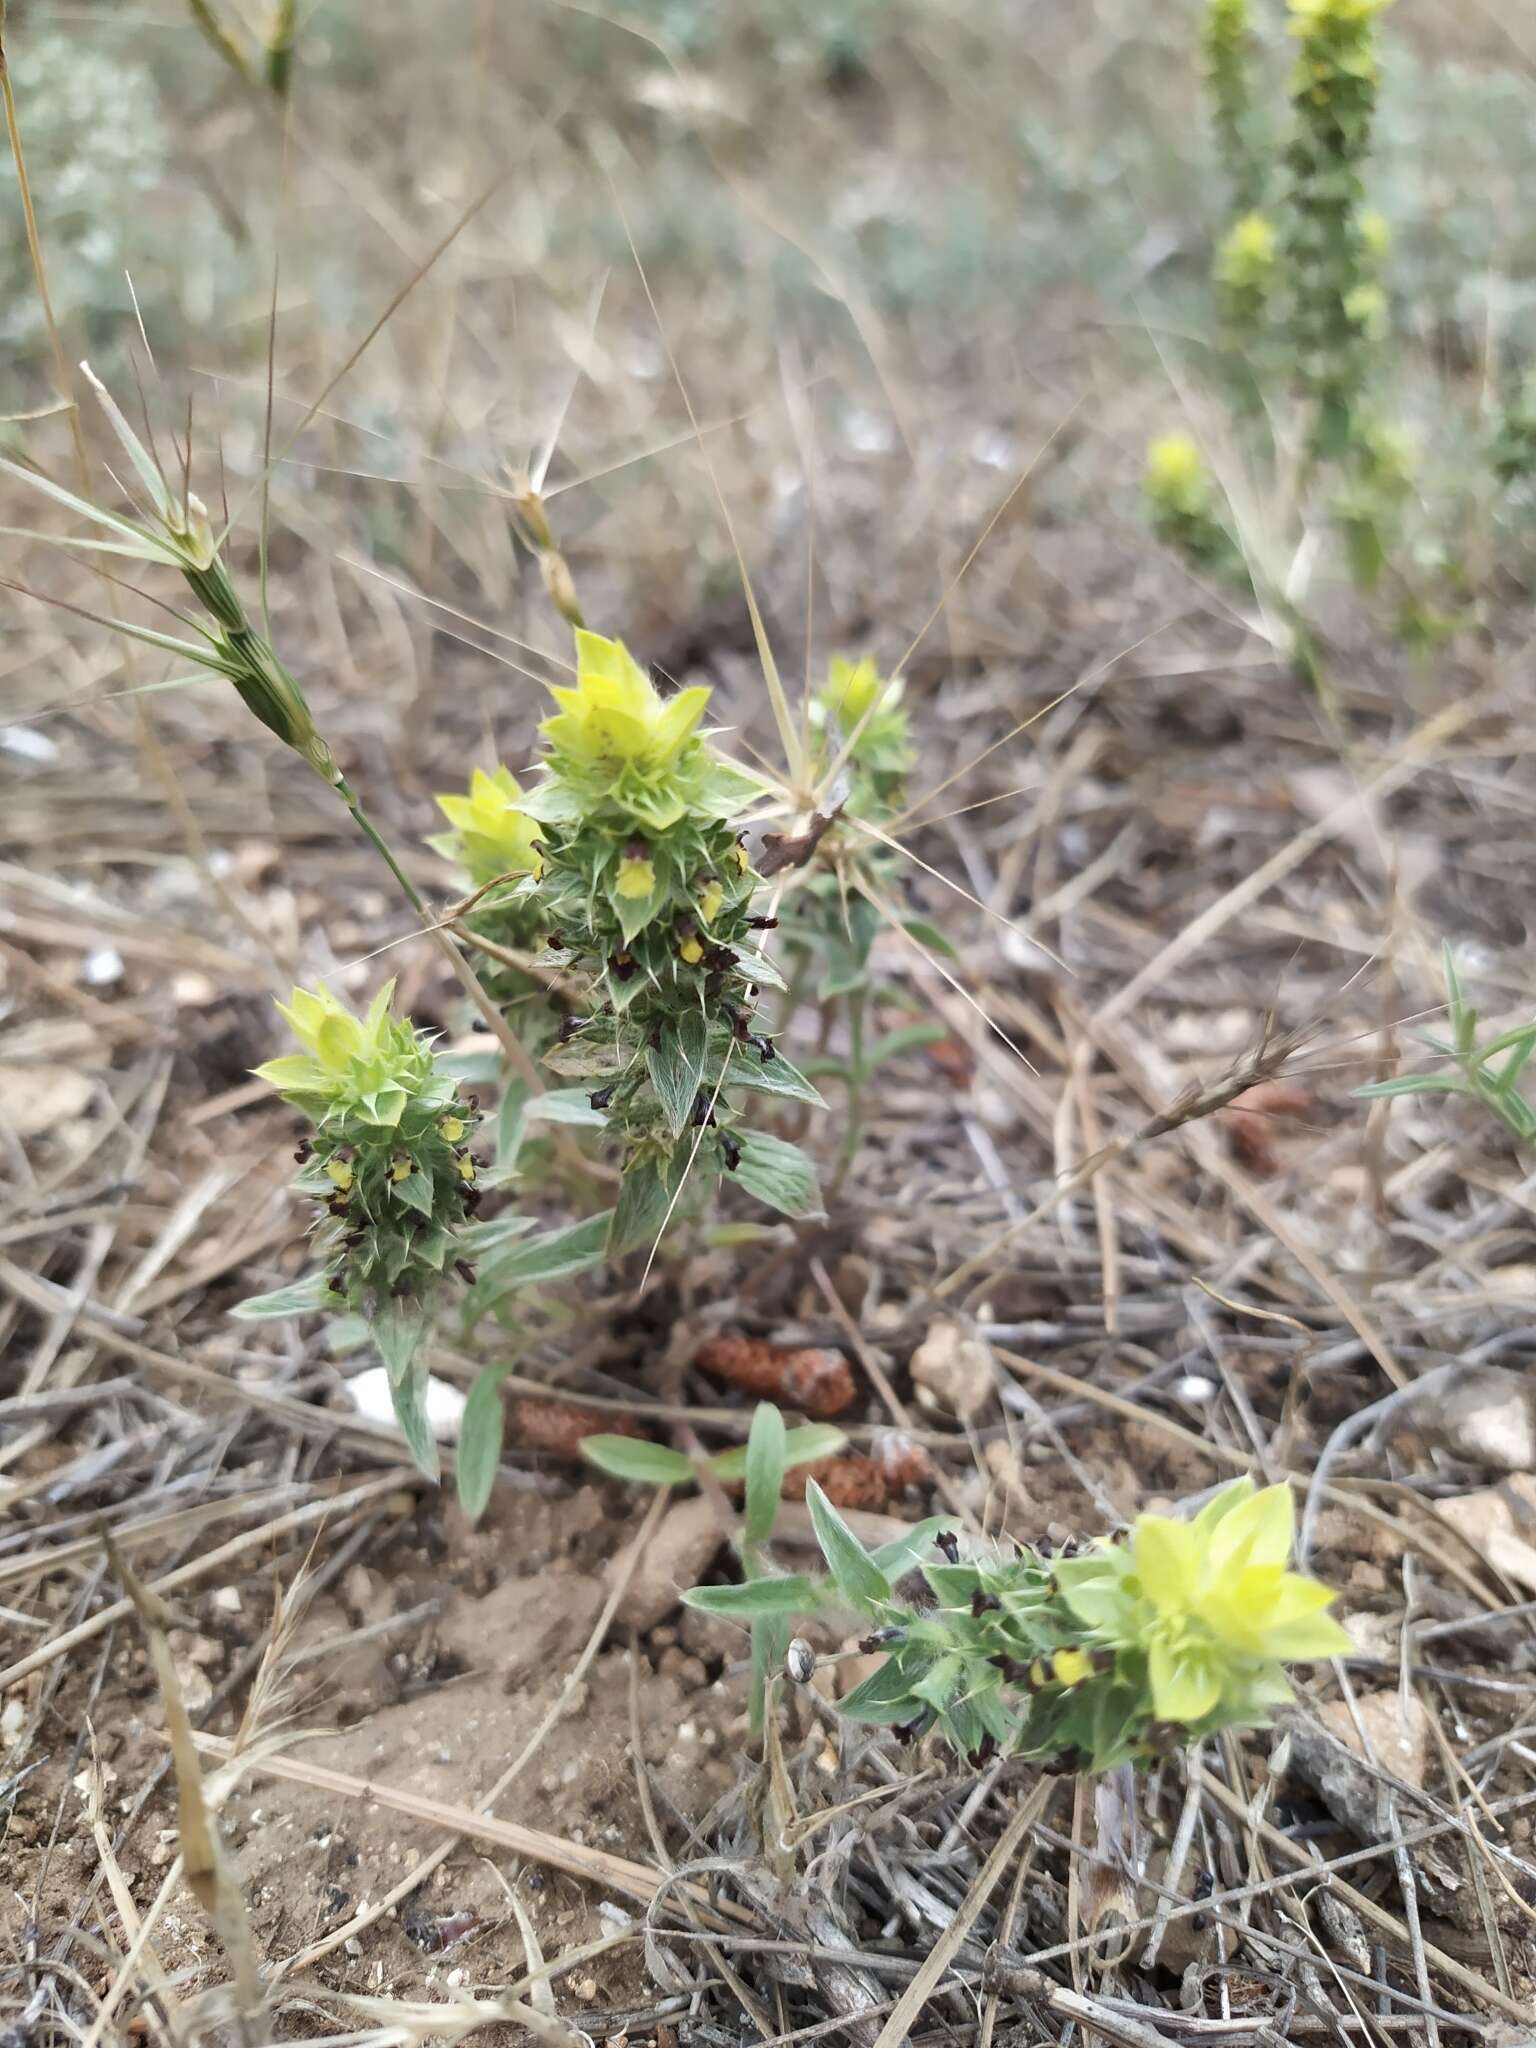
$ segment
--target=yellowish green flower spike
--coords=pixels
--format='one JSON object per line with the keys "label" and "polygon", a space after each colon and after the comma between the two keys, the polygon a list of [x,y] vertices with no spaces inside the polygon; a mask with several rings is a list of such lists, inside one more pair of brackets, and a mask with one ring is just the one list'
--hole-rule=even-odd
{"label": "yellowish green flower spike", "polygon": [[1385,308],[1377,277],[1384,254],[1379,219],[1365,207],[1361,173],[1370,145],[1380,73],[1377,18],[1390,0],[1289,0],[1289,28],[1298,45],[1291,87],[1294,127],[1286,158],[1284,258],[1291,303],[1291,339],[1302,388],[1318,405],[1313,439],[1316,453],[1335,456],[1347,447],[1368,368],[1370,343]]}
{"label": "yellowish green flower spike", "polygon": [[[477,1202],[468,1144],[479,1118],[474,1102],[460,1097],[456,1082],[438,1064],[430,1037],[390,1014],[394,983],[381,987],[364,1016],[353,1013],[328,988],[295,989],[288,1003],[277,1005],[303,1051],[271,1060],[255,1071],[307,1117],[314,1130],[299,1148],[303,1170],[295,1186],[319,1202],[316,1238],[326,1293],[377,1323],[384,1318],[397,1335],[408,1317],[419,1332],[422,1313],[452,1268],[468,1278],[466,1229]],[[410,1381],[396,1389],[397,1406],[411,1394]]]}
{"label": "yellowish green flower spike", "polygon": [[1106,1545],[1087,1558],[1063,1562],[1058,1573],[1063,1599],[1096,1644],[1145,1658],[1152,1713],[1158,1721],[1194,1727],[1219,1715],[1222,1726],[1251,1717],[1288,1696],[1281,1665],[1347,1653],[1351,1646],[1346,1632],[1324,1611],[1335,1597],[1327,1586],[1287,1569],[1293,1544],[1293,1501],[1289,1487],[1275,1486],[1257,1492],[1246,1479],[1220,1493],[1188,1524],[1149,1514],[1137,1518],[1128,1546]]}
{"label": "yellowish green flower spike", "polygon": [[1202,60],[1218,146],[1231,187],[1235,209],[1240,213],[1256,207],[1263,197],[1264,161],[1254,135],[1255,119],[1252,90],[1254,43],[1249,0],[1207,0],[1202,32]]}
{"label": "yellowish green flower spike", "polygon": [[539,976],[505,955],[531,955],[543,942],[545,919],[522,881],[536,882],[542,872],[541,827],[527,814],[525,793],[507,767],[499,765],[491,771],[475,768],[467,792],[438,793],[435,801],[453,830],[429,837],[428,845],[461,868],[468,884],[481,895],[462,921],[471,938],[482,941],[480,979],[529,1053],[537,1056],[553,1037],[564,1009]]}
{"label": "yellowish green flower spike", "polygon": [[576,630],[577,682],[551,690],[559,709],[542,725],[547,747],[541,778],[520,803],[537,828],[541,870],[496,900],[540,923],[546,960],[568,984],[587,980],[593,1014],[568,1017],[545,1061],[558,1075],[594,1085],[584,1123],[599,1117],[621,1148],[625,1173],[609,1246],[617,1251],[655,1238],[686,1182],[702,1190],[722,1171],[786,1214],[817,1209],[815,1174],[801,1153],[740,1125],[739,1093],[770,1093],[819,1104],[817,1091],[750,1026],[758,992],[778,976],[757,949],[752,901],[757,885],[735,819],[763,794],[757,780],[723,757],[700,727],[711,693],[697,686],[664,698],[624,645],[581,629]]}
{"label": "yellowish green flower spike", "polygon": [[[886,1661],[840,1704],[845,1715],[914,1737],[934,1730],[975,1764],[1002,1750],[1057,1767],[1096,1770],[1152,1756],[1221,1728],[1257,1724],[1291,1695],[1284,1667],[1348,1653],[1351,1639],[1326,1610],[1334,1597],[1327,1587],[1290,1569],[1294,1517],[1289,1490],[1242,1481],[1220,1492],[1191,1522],[1143,1514],[1126,1536],[1062,1558],[985,1544],[966,1550],[941,1522],[925,1525],[885,1552],[870,1556],[813,1483],[806,1496],[831,1577],[808,1591],[803,1580],[784,1582],[783,1615],[852,1608],[872,1625],[865,1647],[887,1651]],[[715,1612],[768,1613],[774,1597],[759,1578],[748,1588],[700,1589],[689,1602]]]}

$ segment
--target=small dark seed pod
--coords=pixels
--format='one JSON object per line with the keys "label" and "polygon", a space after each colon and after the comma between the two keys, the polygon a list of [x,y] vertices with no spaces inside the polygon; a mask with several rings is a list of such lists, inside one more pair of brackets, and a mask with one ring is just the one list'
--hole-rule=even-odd
{"label": "small dark seed pod", "polygon": [[935,1535],[935,1546],[942,1554],[949,1564],[954,1565],[959,1563],[959,1546],[957,1538],[952,1531],[944,1530]]}
{"label": "small dark seed pod", "polygon": [[590,1107],[595,1111],[605,1110],[610,1104],[616,1091],[617,1083],[609,1083],[603,1087],[591,1092],[588,1098]]}

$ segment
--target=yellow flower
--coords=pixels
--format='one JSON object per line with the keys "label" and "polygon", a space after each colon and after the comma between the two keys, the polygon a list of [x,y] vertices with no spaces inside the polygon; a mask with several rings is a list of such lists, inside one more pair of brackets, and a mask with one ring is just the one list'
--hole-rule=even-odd
{"label": "yellow flower", "polygon": [[656,880],[654,865],[649,859],[635,854],[626,854],[620,864],[615,890],[620,897],[637,900],[650,897],[655,892]]}
{"label": "yellow flower", "polygon": [[288,1005],[276,1004],[295,1036],[308,1050],[316,1064],[335,1076],[343,1075],[353,1063],[373,1058],[384,1050],[389,1024],[389,1009],[395,984],[392,979],[379,990],[364,1018],[355,1017],[324,985],[314,992],[294,988]]}
{"label": "yellow flower", "polygon": [[1369,256],[1378,263],[1390,253],[1392,238],[1391,225],[1380,212],[1373,209],[1366,209],[1359,214],[1358,225],[1361,240]]}
{"label": "yellow flower", "polygon": [[887,687],[872,657],[866,655],[856,665],[842,657],[834,657],[830,665],[829,679],[821,694],[822,705],[847,728],[855,727],[880,700]]}
{"label": "yellow flower", "polygon": [[1206,483],[1206,468],[1198,446],[1188,435],[1172,433],[1157,438],[1149,445],[1146,462],[1145,481],[1148,494],[1161,501],[1180,504],[1193,496],[1203,495]]}
{"label": "yellow flower", "polygon": [[325,1171],[338,1191],[345,1193],[351,1190],[353,1182],[353,1170],[350,1164],[338,1159],[332,1159],[326,1163]]}
{"label": "yellow flower", "polygon": [[588,769],[633,767],[649,775],[671,768],[696,730],[711,693],[698,685],[664,700],[622,643],[579,629],[575,633],[578,673],[576,687],[552,686],[552,694],[561,709],[541,726],[556,753]]}
{"label": "yellow flower", "polygon": [[1381,287],[1373,283],[1365,283],[1356,286],[1345,295],[1343,306],[1347,318],[1364,333],[1377,336],[1384,328],[1387,302]]}
{"label": "yellow flower", "polygon": [[381,987],[363,1018],[354,1015],[323,985],[313,992],[295,988],[289,1003],[276,1005],[305,1052],[273,1059],[254,1070],[257,1076],[302,1105],[352,1102],[370,1122],[386,1126],[396,1125],[414,1089],[430,1069],[430,1057],[407,1025],[390,1016],[394,980]]}
{"label": "yellow flower", "polygon": [[392,1182],[397,1185],[409,1177],[413,1169],[412,1159],[407,1155],[403,1153],[392,1156],[390,1172]]}
{"label": "yellow flower", "polygon": [[1217,256],[1216,273],[1218,281],[1234,290],[1255,290],[1268,284],[1274,265],[1277,239],[1273,224],[1262,213],[1252,212],[1237,221],[1224,238]]}
{"label": "yellow flower", "polygon": [[705,884],[698,899],[699,914],[706,925],[712,925],[722,906],[724,894],[723,886],[718,879],[710,878]]}
{"label": "yellow flower", "polygon": [[467,1127],[464,1119],[456,1115],[447,1115],[439,1122],[439,1131],[444,1140],[451,1145],[459,1142],[463,1137]]}
{"label": "yellow flower", "polygon": [[508,769],[502,764],[489,774],[478,768],[474,769],[467,795],[448,793],[436,795],[436,803],[458,835],[452,851],[479,884],[507,872],[526,871],[538,877],[542,870],[538,852],[539,827],[519,806],[523,791]]}
{"label": "yellow flower", "polygon": [[698,964],[704,958],[704,948],[696,935],[690,935],[681,942],[678,948],[679,957],[687,964],[692,965]]}
{"label": "yellow flower", "polygon": [[466,1154],[457,1161],[457,1168],[460,1179],[468,1183],[473,1183],[476,1177],[476,1167],[474,1159]]}
{"label": "yellow flower", "polygon": [[1102,1642],[1145,1654],[1154,1710],[1158,1720],[1196,1724],[1222,1704],[1273,1704],[1282,1663],[1333,1656],[1350,1649],[1350,1638],[1324,1611],[1334,1598],[1331,1588],[1287,1568],[1292,1546],[1293,1506],[1290,1489],[1279,1485],[1259,1491],[1246,1479],[1223,1490],[1189,1523],[1145,1513],[1135,1521],[1128,1546],[1112,1546],[1057,1568],[1064,1597],[1078,1619]]}

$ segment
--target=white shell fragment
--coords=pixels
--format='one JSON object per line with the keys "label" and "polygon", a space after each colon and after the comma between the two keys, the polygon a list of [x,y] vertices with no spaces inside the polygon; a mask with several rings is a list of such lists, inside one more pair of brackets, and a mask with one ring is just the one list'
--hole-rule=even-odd
{"label": "white shell fragment", "polygon": [[[441,1442],[454,1442],[458,1439],[467,1397],[448,1382],[429,1375],[425,1386],[424,1405],[426,1419],[435,1439]],[[384,1425],[398,1432],[386,1368],[378,1366],[366,1370],[347,1380],[347,1390],[358,1413],[366,1420]]]}

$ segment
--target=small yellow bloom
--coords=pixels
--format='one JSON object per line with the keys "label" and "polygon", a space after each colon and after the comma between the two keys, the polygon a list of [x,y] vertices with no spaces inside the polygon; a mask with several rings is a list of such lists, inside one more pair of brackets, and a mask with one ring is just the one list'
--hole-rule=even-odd
{"label": "small yellow bloom", "polygon": [[692,965],[698,964],[704,958],[704,947],[696,935],[690,935],[681,942],[678,948],[679,957],[687,964]]}
{"label": "small yellow bloom", "polygon": [[1094,1658],[1088,1651],[1070,1647],[1057,1651],[1051,1663],[1051,1674],[1055,1682],[1065,1686],[1075,1685],[1094,1673]]}
{"label": "small yellow bloom", "polygon": [[1389,222],[1380,212],[1373,209],[1366,209],[1359,215],[1358,226],[1361,239],[1368,254],[1377,262],[1383,261],[1390,251],[1392,240],[1392,232]]}
{"label": "small yellow bloom", "polygon": [[1203,494],[1207,476],[1204,460],[1196,443],[1186,434],[1172,433],[1155,438],[1148,448],[1145,476],[1146,490],[1156,499],[1171,502],[1185,502],[1192,494]]}
{"label": "small yellow bloom", "polygon": [[476,1177],[476,1167],[473,1158],[466,1154],[458,1160],[457,1165],[459,1176],[464,1182],[473,1183]]}
{"label": "small yellow bloom", "polygon": [[1217,281],[1235,291],[1260,289],[1269,283],[1274,269],[1277,240],[1275,228],[1267,217],[1253,211],[1237,221],[1223,240],[1217,257],[1216,272]]}
{"label": "small yellow bloom", "polygon": [[523,791],[508,769],[502,764],[489,774],[477,767],[472,774],[468,795],[440,794],[434,800],[459,837],[453,851],[479,883],[504,873],[526,871],[537,877],[542,871],[538,850],[539,827],[519,806]]}
{"label": "small yellow bloom", "polygon": [[830,665],[829,679],[821,693],[822,705],[845,727],[850,729],[860,723],[880,700],[887,687],[872,657],[866,655],[855,665],[843,657],[834,657]]}
{"label": "small yellow bloom", "polygon": [[354,1177],[352,1166],[334,1158],[326,1163],[325,1171],[337,1190],[344,1193],[350,1191]]}
{"label": "small yellow bloom", "polygon": [[414,1164],[408,1155],[401,1153],[393,1156],[390,1169],[392,1183],[398,1184],[410,1176]]}
{"label": "small yellow bloom", "polygon": [[442,1118],[439,1125],[440,1134],[448,1144],[457,1144],[463,1137],[467,1127],[463,1118],[450,1114]]}
{"label": "small yellow bloom", "polygon": [[629,853],[621,861],[616,884],[617,895],[627,899],[647,899],[655,891],[656,879],[654,864],[648,859]]}
{"label": "small yellow bloom", "polygon": [[1387,304],[1385,295],[1380,286],[1371,283],[1355,286],[1344,298],[1344,311],[1351,323],[1367,334],[1378,334],[1384,328]]}
{"label": "small yellow bloom", "polygon": [[706,925],[712,925],[722,906],[724,894],[723,886],[718,879],[712,878],[706,882],[698,899],[699,914]]}
{"label": "small yellow bloom", "polygon": [[749,867],[749,857],[745,846],[739,839],[731,850],[731,857],[734,861],[739,873],[745,874]]}

